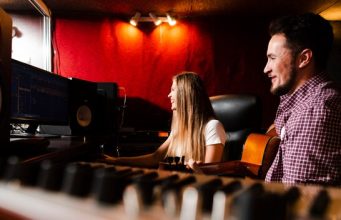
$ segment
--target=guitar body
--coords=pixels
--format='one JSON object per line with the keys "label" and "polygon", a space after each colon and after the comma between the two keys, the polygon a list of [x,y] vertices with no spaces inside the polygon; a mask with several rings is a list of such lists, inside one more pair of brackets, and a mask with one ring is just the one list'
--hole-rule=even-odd
{"label": "guitar body", "polygon": [[249,170],[255,175],[263,179],[265,176],[267,171],[270,167],[277,153],[280,140],[277,136],[272,136],[265,134],[261,134],[251,133],[248,137],[245,143],[242,156],[241,161],[246,164],[251,164],[255,166],[249,166]]}
{"label": "guitar body", "polygon": [[248,176],[253,178],[264,179],[268,170],[270,167],[277,153],[280,141],[279,137],[271,129],[270,133],[264,134],[251,133],[247,138],[244,145],[241,161],[230,161],[219,163],[208,163],[200,165],[200,167],[205,174],[222,175],[244,176]]}

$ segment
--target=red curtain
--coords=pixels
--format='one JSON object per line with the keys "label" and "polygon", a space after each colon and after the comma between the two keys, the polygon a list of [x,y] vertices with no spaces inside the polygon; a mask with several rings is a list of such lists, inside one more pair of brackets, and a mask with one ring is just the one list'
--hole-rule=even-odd
{"label": "red curtain", "polygon": [[126,115],[127,126],[150,129],[164,127],[169,123],[170,112],[169,110],[170,104],[167,96],[170,90],[172,76],[182,71],[195,71],[203,78],[210,96],[222,94],[255,94],[260,96],[263,102],[263,126],[267,127],[273,119],[277,105],[277,99],[270,94],[268,81],[262,71],[266,61],[267,31],[267,21],[262,19],[239,20],[231,18],[215,18],[191,20],[179,20],[177,25],[172,27],[166,24],[156,27],[151,23],[140,23],[138,27],[131,26],[128,22],[115,18],[86,19],[66,18],[56,18],[53,37],[55,55],[54,60],[54,71],[66,77],[72,77],[99,82],[116,82],[120,87],[124,88],[127,95],[132,101],[127,103],[129,115]]}

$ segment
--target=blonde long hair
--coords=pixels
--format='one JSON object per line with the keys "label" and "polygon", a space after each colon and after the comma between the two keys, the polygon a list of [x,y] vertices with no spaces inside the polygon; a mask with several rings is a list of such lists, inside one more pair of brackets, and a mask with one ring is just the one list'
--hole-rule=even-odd
{"label": "blonde long hair", "polygon": [[187,159],[193,158],[196,161],[204,161],[205,155],[205,126],[210,119],[215,118],[214,112],[210,100],[204,87],[203,82],[197,74],[193,72],[183,72],[173,77],[173,79],[177,86],[176,109],[173,113],[171,129],[172,137],[168,151],[166,156],[174,156],[179,153]]}

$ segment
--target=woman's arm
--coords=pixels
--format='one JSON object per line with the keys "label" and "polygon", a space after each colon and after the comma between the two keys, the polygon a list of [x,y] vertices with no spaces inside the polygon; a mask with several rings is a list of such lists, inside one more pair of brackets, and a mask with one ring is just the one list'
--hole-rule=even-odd
{"label": "woman's arm", "polygon": [[170,137],[168,137],[166,141],[154,152],[149,154],[139,156],[129,157],[112,157],[107,155],[106,154],[103,162],[106,162],[121,165],[137,166],[148,167],[153,168],[158,166],[160,161],[163,159],[166,154],[168,148],[170,143]]}
{"label": "woman's arm", "polygon": [[205,130],[205,143],[206,141],[205,152],[204,163],[221,162],[226,141],[227,137],[225,130],[222,124],[222,123],[217,120],[212,120],[207,123]]}
{"label": "woman's arm", "polygon": [[205,159],[204,163],[221,162],[224,148],[223,144],[214,144],[206,146]]}
{"label": "woman's arm", "polygon": [[[206,146],[205,160],[204,163],[210,163],[217,162],[221,162],[221,160],[223,152],[224,147],[223,144],[214,144]],[[199,166],[198,165],[202,164],[202,161],[195,161],[192,159],[190,159],[187,163],[188,167],[192,169],[195,173],[203,173]]]}

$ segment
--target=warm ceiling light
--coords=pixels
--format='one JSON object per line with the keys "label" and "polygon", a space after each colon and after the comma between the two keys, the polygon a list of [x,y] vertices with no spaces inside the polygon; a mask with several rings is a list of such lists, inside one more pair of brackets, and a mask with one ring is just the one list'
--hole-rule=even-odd
{"label": "warm ceiling light", "polygon": [[162,20],[154,15],[153,13],[149,13],[149,15],[152,19],[155,25],[158,26],[162,23]]}
{"label": "warm ceiling light", "polygon": [[130,24],[134,26],[138,26],[137,25],[139,21],[139,19],[141,15],[139,12],[136,12],[134,16],[130,19]]}
{"label": "warm ceiling light", "polygon": [[168,14],[166,14],[169,25],[174,26],[176,24],[176,20],[173,18],[167,13]]}
{"label": "warm ceiling light", "polygon": [[149,12],[149,16],[141,16],[141,13],[137,12],[136,13],[130,20],[130,24],[134,26],[137,26],[139,22],[152,22],[157,26],[158,26],[163,22],[168,22],[169,24],[169,25],[173,26],[177,23],[176,20],[167,13],[166,16],[161,17],[154,15],[156,14],[150,13]]}

